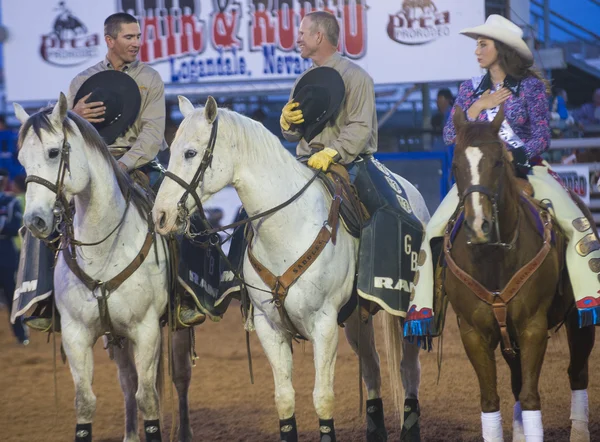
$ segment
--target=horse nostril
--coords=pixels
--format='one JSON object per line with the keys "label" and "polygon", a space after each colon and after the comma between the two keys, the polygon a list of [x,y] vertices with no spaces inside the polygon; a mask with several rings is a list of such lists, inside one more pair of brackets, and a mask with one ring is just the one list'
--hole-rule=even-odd
{"label": "horse nostril", "polygon": [[489,221],[485,220],[484,220],[481,227],[482,231],[485,235],[489,234],[490,232],[491,223]]}
{"label": "horse nostril", "polygon": [[159,228],[163,229],[165,227],[166,221],[166,214],[165,212],[161,212],[159,220]]}
{"label": "horse nostril", "polygon": [[44,220],[40,217],[39,216],[35,216],[33,220],[33,226],[40,232],[41,232],[45,231],[46,227],[46,224]]}

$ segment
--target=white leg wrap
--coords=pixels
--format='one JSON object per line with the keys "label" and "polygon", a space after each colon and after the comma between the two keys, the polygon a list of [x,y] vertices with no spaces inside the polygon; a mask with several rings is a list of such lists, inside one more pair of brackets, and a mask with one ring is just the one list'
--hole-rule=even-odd
{"label": "white leg wrap", "polygon": [[585,388],[584,390],[572,390],[571,407],[571,411],[570,420],[577,420],[585,422],[589,422],[588,392]]}
{"label": "white leg wrap", "polygon": [[571,413],[570,418],[572,422],[570,442],[590,442],[590,434],[588,425],[589,419],[589,411],[587,390],[572,390],[571,409]]}
{"label": "white leg wrap", "polygon": [[525,442],[525,435],[523,426],[522,413],[521,406],[518,400],[513,407],[513,442]]}
{"label": "white leg wrap", "polygon": [[481,412],[482,429],[482,433],[484,442],[503,442],[503,435],[501,414],[499,410],[498,412],[485,413]]}
{"label": "white leg wrap", "polygon": [[522,411],[522,415],[525,438],[527,442],[543,442],[543,433],[542,416],[540,410],[526,410]]}

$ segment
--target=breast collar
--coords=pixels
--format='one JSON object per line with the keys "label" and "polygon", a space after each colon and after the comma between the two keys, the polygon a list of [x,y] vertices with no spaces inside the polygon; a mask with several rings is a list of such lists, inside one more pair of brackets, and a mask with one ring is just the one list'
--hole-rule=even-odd
{"label": "breast collar", "polygon": [[[510,90],[514,96],[518,96],[519,94],[521,84],[521,80],[518,80],[508,74],[503,82],[503,86]],[[483,94],[487,90],[491,90],[493,86],[489,72],[484,75],[475,91],[475,96],[479,96]]]}

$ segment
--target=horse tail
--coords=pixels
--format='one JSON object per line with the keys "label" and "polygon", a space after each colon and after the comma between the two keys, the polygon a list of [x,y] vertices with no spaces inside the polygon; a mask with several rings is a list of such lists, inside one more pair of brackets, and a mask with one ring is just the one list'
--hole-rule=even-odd
{"label": "horse tail", "polygon": [[400,324],[400,317],[389,314],[388,312],[383,311],[379,314],[383,316],[382,321],[384,338],[384,342],[388,364],[388,370],[392,394],[394,399],[394,408],[398,419],[402,426],[404,395],[404,390],[401,378],[401,367],[402,353],[403,335],[402,328]]}

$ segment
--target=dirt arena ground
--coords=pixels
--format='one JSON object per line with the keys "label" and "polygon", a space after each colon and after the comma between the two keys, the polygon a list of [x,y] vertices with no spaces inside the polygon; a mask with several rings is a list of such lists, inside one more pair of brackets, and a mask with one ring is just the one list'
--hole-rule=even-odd
{"label": "dirt arena ground", "polygon": [[[233,305],[221,323],[206,323],[197,329],[197,351],[199,359],[193,373],[191,392],[191,417],[196,441],[232,441],[260,442],[278,440],[277,416],[273,399],[273,382],[270,368],[256,336],[252,334],[252,343],[255,383],[250,385],[245,350],[245,338],[238,310]],[[53,395],[53,351],[43,335],[34,334],[28,347],[17,346],[6,322],[7,313],[3,310],[0,314],[4,325],[0,327],[0,441],[59,442],[72,440],[75,423],[72,379],[68,367],[57,361],[58,408]],[[439,385],[435,351],[421,356],[422,378],[420,398],[422,409],[422,440],[427,441],[479,441],[480,433],[479,392],[475,375],[466,357],[459,338],[454,314],[449,311],[443,346],[443,363]],[[568,363],[566,335],[560,334],[551,339],[542,374],[541,387],[543,420],[546,441],[568,441],[570,392],[566,371]],[[118,442],[122,440],[123,416],[123,402],[114,366],[99,342],[95,348],[95,369],[94,390],[98,400],[93,430],[95,442]],[[358,362],[341,332],[335,379],[336,405],[335,421],[339,442],[364,440],[364,418],[358,415]],[[296,414],[302,441],[317,440],[317,419],[312,405],[313,367],[311,345],[294,346],[294,384],[296,391]],[[503,360],[499,365],[499,382],[506,441],[511,439],[512,398],[510,393],[508,370]],[[591,441],[600,440],[600,382],[592,374],[589,388]],[[386,420],[391,441],[399,441],[399,431],[388,399]],[[592,354],[590,373],[597,373],[600,366],[600,353],[597,348]],[[170,411],[166,411],[163,423],[163,436],[166,441],[171,425]],[[387,374],[384,378],[384,401],[389,398]],[[382,353],[382,365],[385,370],[385,358]]]}

